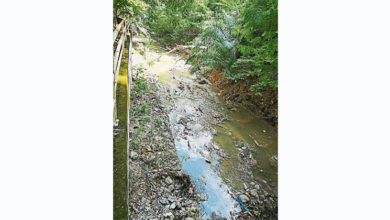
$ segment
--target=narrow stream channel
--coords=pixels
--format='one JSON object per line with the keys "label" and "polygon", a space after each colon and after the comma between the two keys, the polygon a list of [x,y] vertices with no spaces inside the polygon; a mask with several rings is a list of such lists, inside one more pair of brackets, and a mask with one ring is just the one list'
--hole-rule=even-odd
{"label": "narrow stream channel", "polygon": [[[127,118],[127,59],[124,55],[122,58],[118,79],[117,92],[116,91],[118,126],[115,126],[113,131],[114,135],[114,140],[113,138],[114,146],[114,162],[113,166],[114,170],[113,192],[114,196],[114,219],[127,219],[127,195],[126,193],[127,175]],[[128,48],[128,41],[125,46]],[[124,54],[127,55],[127,49]]]}

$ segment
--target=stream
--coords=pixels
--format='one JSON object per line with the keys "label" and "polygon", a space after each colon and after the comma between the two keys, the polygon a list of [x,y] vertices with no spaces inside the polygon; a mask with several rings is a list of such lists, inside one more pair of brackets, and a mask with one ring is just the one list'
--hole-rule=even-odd
{"label": "stream", "polygon": [[163,99],[164,106],[169,114],[169,123],[176,147],[176,151],[181,162],[183,170],[190,176],[200,194],[200,206],[203,219],[233,219],[242,209],[236,197],[246,191],[248,195],[250,185],[260,188],[277,196],[277,154],[277,133],[270,125],[239,105],[235,105],[223,99],[216,88],[209,84],[203,79],[189,72],[190,65],[185,64],[185,59],[178,55],[165,53],[157,46],[142,47],[138,43],[137,50],[133,56],[133,61],[136,67],[146,69],[146,74],[157,79],[165,90],[167,94]]}

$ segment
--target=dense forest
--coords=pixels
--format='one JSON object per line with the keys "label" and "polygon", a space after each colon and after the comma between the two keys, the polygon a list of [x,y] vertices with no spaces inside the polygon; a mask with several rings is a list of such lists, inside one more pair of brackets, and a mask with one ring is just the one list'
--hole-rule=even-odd
{"label": "dense forest", "polygon": [[278,52],[278,5],[277,0],[113,0],[114,25],[124,18],[131,21],[131,28],[134,33],[157,39],[162,44],[172,47],[179,45],[191,45],[192,49],[186,61],[193,66],[191,71],[203,74],[218,87],[225,91],[226,96],[245,105],[251,110],[261,116],[273,125],[277,126]]}

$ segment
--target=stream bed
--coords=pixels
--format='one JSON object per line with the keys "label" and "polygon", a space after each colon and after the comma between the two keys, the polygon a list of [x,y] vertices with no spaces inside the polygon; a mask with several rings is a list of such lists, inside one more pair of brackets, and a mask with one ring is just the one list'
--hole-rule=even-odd
{"label": "stream bed", "polygon": [[[277,161],[277,133],[269,124],[258,118],[251,112],[240,106],[223,99],[215,88],[203,78],[189,73],[189,67],[183,58],[177,55],[164,53],[158,50],[147,50],[142,60],[136,54],[134,59],[139,68],[147,68],[146,73],[157,79],[166,93],[163,98],[164,107],[169,115],[169,123],[177,153],[183,169],[191,178],[197,191],[200,195],[199,202],[203,219],[236,219],[242,212],[243,207],[237,201],[238,195],[252,212],[248,215],[259,215],[266,212],[264,207],[277,208]],[[258,211],[259,206],[264,208]]]}

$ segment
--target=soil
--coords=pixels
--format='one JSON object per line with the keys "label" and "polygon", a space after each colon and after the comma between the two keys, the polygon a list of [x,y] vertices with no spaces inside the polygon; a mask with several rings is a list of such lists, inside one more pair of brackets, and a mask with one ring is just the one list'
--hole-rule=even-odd
{"label": "soil", "polygon": [[276,89],[266,88],[262,91],[262,96],[256,96],[253,91],[250,91],[247,82],[242,80],[237,82],[234,82],[224,78],[223,73],[219,70],[214,70],[211,74],[206,77],[211,83],[221,90],[221,93],[227,101],[228,100],[233,101],[241,104],[254,113],[258,116],[269,122],[277,131],[278,121],[278,111],[277,113],[278,105],[277,98],[278,94]]}

